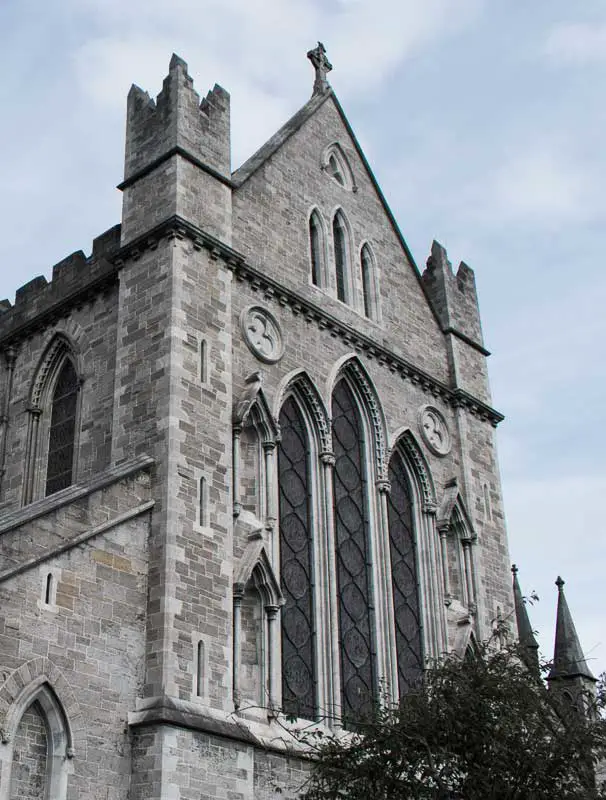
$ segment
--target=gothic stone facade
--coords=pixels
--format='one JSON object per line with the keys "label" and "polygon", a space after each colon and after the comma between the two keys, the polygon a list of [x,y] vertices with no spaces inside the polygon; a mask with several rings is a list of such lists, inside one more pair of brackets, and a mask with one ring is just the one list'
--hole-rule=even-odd
{"label": "gothic stone facade", "polygon": [[334,729],[354,718],[382,686],[396,699],[421,669],[424,659],[453,649],[461,653],[489,634],[495,617],[513,607],[494,433],[500,416],[491,406],[473,272],[462,263],[455,275],[442,247],[434,243],[426,270],[419,273],[326,76],[324,53],[314,50],[317,77],[312,98],[250,161],[231,173],[229,95],[217,85],[201,103],[183,61],[175,56],[156,101],[135,86],[129,93],[122,223],[96,239],[89,257],[78,251],[54,267],[51,282],[37,277],[1,305],[0,340],[3,356],[0,433],[0,800],[28,798],[111,800],[242,798],[296,797],[309,765],[290,733],[304,718]]}

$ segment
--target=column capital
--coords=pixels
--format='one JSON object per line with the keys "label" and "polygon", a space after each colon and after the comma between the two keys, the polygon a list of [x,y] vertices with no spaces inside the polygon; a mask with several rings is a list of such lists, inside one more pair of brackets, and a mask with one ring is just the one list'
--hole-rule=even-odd
{"label": "column capital", "polygon": [[323,464],[330,467],[334,467],[336,462],[335,457],[333,453],[328,451],[325,451],[320,454],[320,459]]}
{"label": "column capital", "polygon": [[437,504],[432,501],[426,501],[423,505],[423,512],[430,516],[435,516],[437,512]]}
{"label": "column capital", "polygon": [[376,486],[378,490],[381,494],[390,494],[391,490],[391,482],[386,479],[380,479],[376,481]]}

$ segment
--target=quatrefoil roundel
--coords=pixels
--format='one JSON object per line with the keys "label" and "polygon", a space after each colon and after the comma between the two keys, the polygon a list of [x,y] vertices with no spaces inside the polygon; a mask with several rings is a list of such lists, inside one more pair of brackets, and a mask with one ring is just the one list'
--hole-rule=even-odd
{"label": "quatrefoil roundel", "polygon": [[438,409],[430,405],[424,405],[419,412],[419,425],[423,438],[430,449],[436,454],[442,456],[446,455],[451,450],[451,439],[445,418]]}
{"label": "quatrefoil roundel", "polygon": [[266,309],[261,306],[254,305],[246,308],[242,311],[240,322],[243,336],[249,348],[258,359],[267,363],[275,363],[282,357],[284,348],[281,331],[278,323],[274,316]]}

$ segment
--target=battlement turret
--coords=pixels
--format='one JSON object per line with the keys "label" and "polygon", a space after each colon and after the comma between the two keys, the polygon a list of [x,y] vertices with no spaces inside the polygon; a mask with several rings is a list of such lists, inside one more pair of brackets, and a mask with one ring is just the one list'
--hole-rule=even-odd
{"label": "battlement turret", "polygon": [[166,155],[174,148],[180,148],[188,155],[229,178],[231,170],[230,159],[230,95],[217,84],[202,101],[195,90],[185,61],[173,53],[170,63],[168,76],[164,80],[162,89],[155,102],[148,93],[133,84],[128,96],[127,112],[125,168],[125,182],[158,159]]}
{"label": "battlement turret", "polygon": [[445,331],[453,331],[463,335],[482,348],[483,340],[475,281],[474,271],[462,261],[456,274],[454,273],[445,248],[434,240],[422,279],[435,311]]}
{"label": "battlement turret", "polygon": [[474,271],[462,261],[455,275],[444,247],[434,240],[426,268],[422,275],[422,281],[427,295],[449,344],[452,377],[454,385],[490,403],[490,398],[486,369],[485,358],[490,353],[484,348]]}
{"label": "battlement turret", "polygon": [[230,150],[230,97],[224,89],[216,84],[202,101],[195,89],[185,61],[173,53],[162,89],[155,100],[135,84],[128,94],[124,180],[120,187],[124,192],[122,242],[126,243],[169,216],[177,214],[225,240],[230,238],[231,155]]}

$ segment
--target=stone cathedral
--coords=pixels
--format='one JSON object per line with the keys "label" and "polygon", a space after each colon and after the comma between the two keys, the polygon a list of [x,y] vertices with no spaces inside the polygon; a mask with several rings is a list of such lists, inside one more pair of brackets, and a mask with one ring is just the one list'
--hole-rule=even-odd
{"label": "stone cathedral", "polygon": [[491,403],[473,271],[463,263],[454,272],[443,247],[434,242],[425,270],[419,271],[326,76],[331,68],[321,43],[308,54],[316,75],[311,99],[236,172],[230,168],[230,95],[217,85],[200,101],[184,61],[175,55],[156,100],[134,85],[128,95],[122,222],[95,239],[89,256],[78,250],[53,267],[51,282],[37,276],[0,305],[0,504],[0,800],[177,800],[297,797],[310,765],[292,733],[298,727],[347,728],[381,691],[395,701],[417,679],[426,659],[452,650],[462,654],[490,635],[495,618],[515,615],[494,434],[501,417]]}

